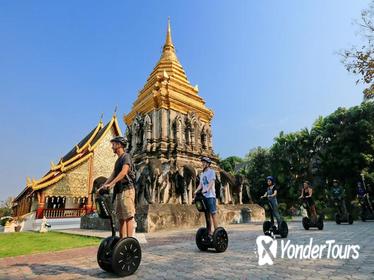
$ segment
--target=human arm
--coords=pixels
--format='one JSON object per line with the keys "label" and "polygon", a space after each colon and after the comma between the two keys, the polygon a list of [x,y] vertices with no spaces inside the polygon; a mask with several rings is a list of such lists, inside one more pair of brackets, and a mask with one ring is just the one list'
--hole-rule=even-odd
{"label": "human arm", "polygon": [[313,193],[313,189],[309,188],[309,195],[305,197],[307,198],[311,198]]}
{"label": "human arm", "polygon": [[103,187],[107,187],[105,188],[110,189],[114,187],[116,183],[124,179],[127,174],[128,174],[129,168],[130,167],[129,164],[125,163],[122,168],[118,175],[112,180],[108,183],[104,184]]}
{"label": "human arm", "polygon": [[267,196],[270,197],[276,197],[277,193],[277,190],[274,190],[273,194]]}
{"label": "human arm", "polygon": [[299,199],[301,199],[302,198],[304,193],[304,189],[302,187],[301,192],[301,196],[300,194]]}
{"label": "human arm", "polygon": [[105,188],[104,186],[111,182],[114,178],[115,176],[115,172],[113,171],[112,173],[107,179],[104,183],[104,184],[99,187],[96,191],[96,193],[99,193],[99,191]]}
{"label": "human arm", "polygon": [[196,196],[196,193],[200,191],[202,189],[202,185],[201,182],[195,191],[194,193]]}

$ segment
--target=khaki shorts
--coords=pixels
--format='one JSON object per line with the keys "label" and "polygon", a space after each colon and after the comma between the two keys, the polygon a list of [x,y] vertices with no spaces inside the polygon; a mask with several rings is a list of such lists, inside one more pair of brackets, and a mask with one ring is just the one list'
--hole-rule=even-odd
{"label": "khaki shorts", "polygon": [[131,189],[124,190],[122,193],[118,193],[116,196],[115,203],[115,208],[118,220],[125,220],[135,216],[135,188],[131,188]]}

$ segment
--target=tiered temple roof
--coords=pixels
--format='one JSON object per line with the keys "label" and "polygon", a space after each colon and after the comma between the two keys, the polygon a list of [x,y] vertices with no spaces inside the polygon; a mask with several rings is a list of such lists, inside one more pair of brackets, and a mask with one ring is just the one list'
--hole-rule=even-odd
{"label": "tiered temple roof", "polygon": [[73,148],[65,155],[61,158],[57,165],[52,162],[50,169],[43,177],[38,180],[27,178],[27,185],[25,190],[21,192],[20,196],[25,193],[26,190],[31,188],[34,191],[42,189],[47,187],[61,180],[65,175],[68,171],[84,162],[93,156],[93,152],[95,148],[103,137],[105,137],[106,133],[113,127],[118,135],[122,135],[120,128],[118,124],[117,118],[114,114],[112,118],[104,127],[102,120],[98,123],[96,127],[90,131],[90,133],[86,136]]}

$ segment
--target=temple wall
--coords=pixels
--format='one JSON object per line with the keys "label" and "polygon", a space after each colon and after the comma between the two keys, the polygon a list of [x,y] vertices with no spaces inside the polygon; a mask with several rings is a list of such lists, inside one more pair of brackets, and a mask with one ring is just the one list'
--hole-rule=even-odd
{"label": "temple wall", "polygon": [[113,170],[115,161],[116,161],[117,157],[112,151],[111,146],[110,140],[116,136],[113,127],[100,141],[95,149],[94,153],[93,174],[93,180],[100,176],[109,177]]}
{"label": "temple wall", "polygon": [[85,197],[89,195],[87,191],[88,187],[88,161],[86,161],[72,170],[70,170],[67,172],[65,177],[58,182],[47,188],[44,192],[45,196],[64,196],[81,197],[79,196]]}

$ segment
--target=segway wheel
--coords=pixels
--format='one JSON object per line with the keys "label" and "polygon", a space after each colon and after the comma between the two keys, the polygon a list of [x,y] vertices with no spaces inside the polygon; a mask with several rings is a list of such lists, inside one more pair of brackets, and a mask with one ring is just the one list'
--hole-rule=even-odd
{"label": "segway wheel", "polygon": [[218,252],[225,252],[228,246],[228,235],[225,229],[221,227],[219,227],[214,231],[213,236],[213,241],[215,249]]}
{"label": "segway wheel", "polygon": [[366,222],[366,218],[363,214],[361,217],[361,220],[364,222]]}
{"label": "segway wheel", "polygon": [[120,238],[116,236],[112,237],[112,236],[104,239],[100,244],[97,254],[97,261],[100,268],[108,272],[113,272],[112,265],[112,257],[114,248],[116,244],[119,240]]}
{"label": "segway wheel", "polygon": [[263,233],[266,235],[268,235],[271,228],[272,228],[273,224],[269,221],[265,221],[263,224]]}
{"label": "segway wheel", "polygon": [[348,217],[348,222],[349,224],[353,224],[353,218],[351,214],[349,214]]}
{"label": "segway wheel", "polygon": [[196,244],[199,250],[203,251],[207,251],[208,250],[208,246],[205,245],[203,241],[204,240],[206,239],[208,235],[208,231],[207,228],[199,228],[196,234]]}
{"label": "segway wheel", "polygon": [[129,237],[121,240],[117,243],[113,251],[112,264],[113,272],[120,276],[127,276],[133,274],[138,268],[140,264],[141,260],[141,248],[139,243],[135,238]]}
{"label": "segway wheel", "polygon": [[335,218],[336,224],[339,224],[337,225],[341,224],[341,222],[340,215],[338,214],[336,214]]}
{"label": "segway wheel", "polygon": [[280,225],[280,229],[279,231],[281,238],[286,238],[288,235],[288,226],[286,222],[284,221],[282,221]]}
{"label": "segway wheel", "polygon": [[324,226],[324,223],[323,218],[324,217],[320,216],[317,222],[317,227],[319,230],[323,230]]}
{"label": "segway wheel", "polygon": [[308,217],[303,217],[302,222],[302,224],[305,230],[309,230],[310,226],[310,221]]}

